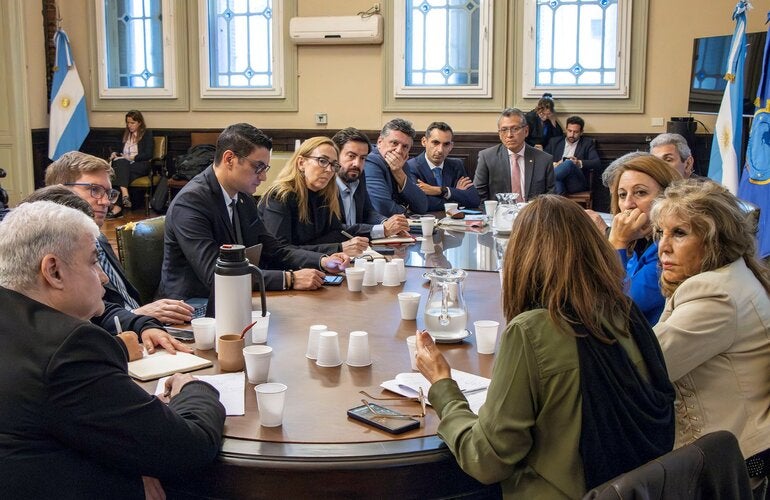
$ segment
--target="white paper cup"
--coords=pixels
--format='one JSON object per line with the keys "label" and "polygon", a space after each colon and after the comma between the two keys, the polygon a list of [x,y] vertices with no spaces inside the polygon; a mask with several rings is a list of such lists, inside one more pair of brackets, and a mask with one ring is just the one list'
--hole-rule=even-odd
{"label": "white paper cup", "polygon": [[384,275],[385,266],[387,262],[383,259],[375,259],[374,261],[376,281],[379,283],[382,283]]}
{"label": "white paper cup", "polygon": [[335,367],[341,365],[342,361],[339,348],[338,333],[333,331],[325,331],[320,333],[319,338],[318,349],[316,363],[318,366],[325,367]]}
{"label": "white paper cup", "polygon": [[209,350],[214,348],[216,333],[216,318],[202,317],[193,319],[191,323],[196,348],[200,350]]}
{"label": "white paper cup", "polygon": [[457,203],[446,203],[444,204],[445,212],[448,214],[452,210],[458,210],[459,208],[459,204]]}
{"label": "white paper cup", "polygon": [[484,202],[484,203],[486,215],[490,217],[494,217],[495,213],[498,203],[496,200],[488,200]]}
{"label": "white paper cup", "polygon": [[394,258],[389,261],[395,263],[398,265],[399,271],[399,281],[403,283],[404,282],[406,281],[406,274],[405,263],[403,258]]}
{"label": "white paper cup", "polygon": [[318,325],[311,325],[309,329],[308,341],[306,353],[306,358],[315,360],[317,357],[318,346],[320,333],[327,330],[327,325],[316,324]]}
{"label": "white paper cup", "polygon": [[432,236],[427,236],[429,237],[425,237],[421,243],[420,252],[426,255],[435,253],[435,247],[434,242]]}
{"label": "white paper cup", "polygon": [[260,422],[263,427],[274,427],[281,426],[283,417],[287,387],[285,384],[277,383],[265,383],[256,386],[255,389],[258,409],[260,416]]}
{"label": "white paper cup", "polygon": [[259,311],[252,311],[251,316],[252,321],[258,321],[251,329],[252,341],[253,344],[263,344],[267,342],[267,338],[270,316],[269,310],[263,318],[262,311]]}
{"label": "white paper cup", "polygon": [[432,236],[435,223],[435,217],[431,216],[424,216],[420,218],[423,237],[427,237]]}
{"label": "white paper cup", "polygon": [[375,267],[375,262],[366,262],[364,265],[365,273],[362,285],[365,286],[376,286],[377,284],[376,274]]}
{"label": "white paper cup", "polygon": [[477,352],[481,354],[494,354],[496,346],[499,323],[496,321],[484,320],[474,321]]}
{"label": "white paper cup", "polygon": [[349,291],[354,292],[361,292],[365,275],[365,269],[361,267],[349,267],[345,269],[347,286]]}
{"label": "white paper cup", "polygon": [[400,286],[401,282],[400,280],[399,269],[398,264],[393,262],[389,262],[385,264],[382,282],[383,286]]}
{"label": "white paper cup", "polygon": [[407,337],[406,341],[412,370],[417,370],[416,359],[416,336],[412,335],[414,336]]}
{"label": "white paper cup", "polygon": [[346,364],[355,367],[362,367],[372,365],[368,336],[368,333],[364,331],[352,331],[350,334],[347,355]]}
{"label": "white paper cup", "polygon": [[270,364],[273,348],[266,345],[253,345],[247,346],[243,349],[248,382],[254,384],[259,384],[267,382],[268,378]]}
{"label": "white paper cup", "polygon": [[421,298],[420,294],[416,292],[402,292],[398,294],[399,306],[402,320],[416,320],[417,314]]}

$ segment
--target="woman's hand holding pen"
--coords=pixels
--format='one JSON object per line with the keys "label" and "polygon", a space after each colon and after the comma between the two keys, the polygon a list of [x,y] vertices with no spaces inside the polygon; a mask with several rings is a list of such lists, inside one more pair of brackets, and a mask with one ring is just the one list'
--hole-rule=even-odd
{"label": "woman's hand holding pen", "polygon": [[349,256],[354,257],[360,255],[369,247],[369,242],[368,238],[362,237],[352,237],[351,239],[342,243],[342,252]]}

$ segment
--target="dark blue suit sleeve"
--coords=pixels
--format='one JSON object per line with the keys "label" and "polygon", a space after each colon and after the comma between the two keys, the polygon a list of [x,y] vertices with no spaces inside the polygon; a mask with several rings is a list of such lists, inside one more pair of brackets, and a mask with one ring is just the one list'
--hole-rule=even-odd
{"label": "dark blue suit sleeve", "polygon": [[426,213],[428,204],[427,198],[416,184],[414,178],[406,168],[407,179],[406,184],[401,192],[397,191],[389,168],[379,154],[370,154],[367,158],[365,164],[365,171],[367,188],[375,211],[386,216],[405,213],[408,209],[416,213]]}
{"label": "dark blue suit sleeve", "polygon": [[601,168],[601,161],[593,139],[585,138],[580,141],[587,140],[587,144],[585,150],[582,154],[581,158],[583,170],[590,171],[598,172]]}

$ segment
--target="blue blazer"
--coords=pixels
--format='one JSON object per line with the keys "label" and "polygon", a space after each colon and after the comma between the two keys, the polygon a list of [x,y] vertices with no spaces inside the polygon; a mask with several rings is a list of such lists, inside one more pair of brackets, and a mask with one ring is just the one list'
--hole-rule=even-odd
{"label": "blue blazer", "polygon": [[[595,141],[587,137],[580,137],[575,153],[575,157],[581,160],[584,173],[591,171],[598,173],[601,167],[601,161],[595,146]],[[544,150],[553,156],[554,162],[561,160],[564,152],[566,138],[563,136],[551,139],[551,140]]]}
{"label": "blue blazer", "polygon": [[637,305],[651,325],[657,324],[665,304],[665,299],[662,294],[659,283],[660,272],[658,266],[658,248],[657,243],[653,242],[640,254],[634,251],[629,258],[626,250],[622,249],[617,251],[622,263],[626,270],[626,280],[627,294]]}
{"label": "blue blazer", "polygon": [[[456,189],[457,182],[462,177],[469,177],[466,172],[462,161],[458,159],[446,158],[442,169],[442,184],[450,189],[450,197],[446,199],[440,196],[428,196],[428,211],[440,211],[444,209],[444,202],[455,202],[462,206],[469,208],[477,208],[480,204],[480,199],[476,187],[472,186],[466,190]],[[423,152],[416,157],[409,159],[407,165],[412,176],[430,185],[436,185],[436,180]]]}
{"label": "blue blazer", "polygon": [[406,164],[403,169],[408,178],[404,189],[400,192],[387,164],[375,146],[366,158],[364,170],[366,176],[367,188],[375,211],[387,217],[396,214],[402,214],[408,212],[421,214],[428,211],[428,201],[426,195],[420,190]]}

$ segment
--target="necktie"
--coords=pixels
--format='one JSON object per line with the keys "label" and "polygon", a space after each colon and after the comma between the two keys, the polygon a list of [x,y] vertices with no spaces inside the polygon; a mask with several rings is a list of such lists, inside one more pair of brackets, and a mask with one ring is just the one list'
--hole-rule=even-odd
{"label": "necktie", "polygon": [[231,201],[230,205],[232,209],[232,223],[236,239],[236,243],[243,244],[243,241],[237,208],[237,198]]}
{"label": "necktie", "polygon": [[342,192],[343,201],[343,205],[345,210],[345,225],[351,225],[356,224],[356,215],[355,204],[350,187],[346,187]]}
{"label": "necktie", "polygon": [[102,269],[107,276],[110,282],[124,300],[124,307],[129,310],[132,310],[140,307],[134,298],[129,294],[125,284],[114,267],[112,266],[102,246],[101,242],[97,244],[98,260]]}
{"label": "necktie", "polygon": [[511,171],[511,193],[518,193],[519,196],[517,202],[524,202],[524,197],[521,191],[521,175],[519,163],[518,159],[521,155],[513,153],[515,154],[510,155]]}
{"label": "necktie", "polygon": [[437,186],[441,186],[443,185],[442,180],[442,169],[438,167],[433,167],[432,170],[436,183]]}

